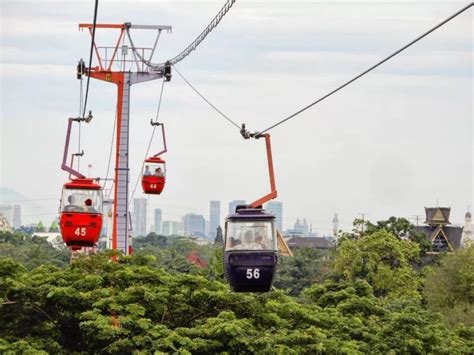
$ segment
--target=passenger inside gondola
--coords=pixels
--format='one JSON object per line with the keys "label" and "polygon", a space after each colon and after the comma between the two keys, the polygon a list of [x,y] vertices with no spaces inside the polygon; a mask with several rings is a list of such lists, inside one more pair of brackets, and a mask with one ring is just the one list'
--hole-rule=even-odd
{"label": "passenger inside gondola", "polygon": [[69,195],[67,199],[68,203],[69,204],[65,206],[63,210],[66,211],[73,211],[78,209],[80,207],[76,205],[76,200],[74,195]]}
{"label": "passenger inside gondola", "polygon": [[240,243],[237,244],[232,247],[232,249],[237,250],[259,250],[263,249],[262,245],[258,243],[256,243],[254,235],[252,231],[250,230],[246,230],[245,232],[241,231],[241,236],[243,233],[243,237],[240,238]]}
{"label": "passenger inside gondola", "polygon": [[63,201],[66,202],[61,208],[62,211],[67,212],[90,213],[101,213],[101,195],[100,190],[72,189],[64,189],[63,195],[65,196]]}
{"label": "passenger inside gondola", "polygon": [[143,173],[144,176],[148,176],[152,175],[152,174],[148,165],[147,166],[146,164],[145,169]]}
{"label": "passenger inside gondola", "polygon": [[89,198],[84,201],[84,206],[85,204],[84,210],[85,212],[96,213],[97,213],[97,210],[93,207],[92,202],[93,201]]}
{"label": "passenger inside gondola", "polygon": [[159,167],[155,169],[155,173],[154,175],[158,177],[164,177],[164,174],[161,168]]}

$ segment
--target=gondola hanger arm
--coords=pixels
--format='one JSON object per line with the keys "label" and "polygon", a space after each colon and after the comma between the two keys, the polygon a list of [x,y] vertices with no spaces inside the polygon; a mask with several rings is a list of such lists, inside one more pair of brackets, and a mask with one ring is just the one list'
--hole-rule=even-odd
{"label": "gondola hanger arm", "polygon": [[252,133],[246,130],[245,124],[243,124],[240,132],[243,138],[246,139],[254,138],[255,139],[265,138],[266,151],[267,155],[268,170],[270,183],[270,193],[256,200],[249,205],[250,208],[259,208],[265,203],[277,197],[277,192],[274,171],[271,146],[271,138],[269,133],[261,134],[257,132]]}

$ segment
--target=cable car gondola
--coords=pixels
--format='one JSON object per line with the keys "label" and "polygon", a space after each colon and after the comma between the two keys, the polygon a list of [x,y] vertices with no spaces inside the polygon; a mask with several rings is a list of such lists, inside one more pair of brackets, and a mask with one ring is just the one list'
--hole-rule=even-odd
{"label": "cable car gondola", "polygon": [[67,163],[68,150],[69,146],[72,124],[74,122],[90,122],[92,116],[90,112],[87,118],[69,118],[63,158],[61,169],[75,177],[64,184],[60,204],[60,228],[62,237],[65,244],[73,250],[78,250],[84,247],[94,247],[98,241],[101,232],[103,220],[102,213],[103,205],[102,190],[102,186],[91,178],[87,178],[78,171],[73,169],[73,159],[75,155],[82,156],[83,152],[72,155],[70,166]]}
{"label": "cable car gondola", "polygon": [[141,180],[143,192],[146,194],[152,194],[159,195],[163,191],[166,181],[166,161],[159,157],[159,156],[167,151],[166,141],[164,127],[163,123],[154,122],[151,120],[150,122],[152,126],[161,126],[164,146],[163,150],[153,156],[146,159],[144,165],[144,169],[142,173],[142,178]]}
{"label": "cable car gondola", "polygon": [[61,201],[60,222],[61,233],[65,244],[75,250],[81,249],[83,247],[94,247],[98,241],[100,236],[103,221],[102,212],[102,187],[92,179],[86,178],[76,178],[64,184]]}
{"label": "cable car gondola", "polygon": [[262,208],[250,208],[247,206],[238,206],[235,213],[227,216],[225,228],[225,271],[233,290],[237,292],[268,292],[271,287],[278,259],[277,245],[275,225],[275,216],[267,213]]}
{"label": "cable car gondola", "polygon": [[241,133],[245,139],[265,137],[270,180],[271,192],[265,196],[247,206],[237,206],[235,213],[226,216],[225,229],[225,241],[224,262],[226,276],[233,291],[238,292],[268,292],[271,287],[278,260],[277,238],[274,215],[267,213],[262,209],[262,205],[266,202],[277,197],[273,168],[270,139],[270,134],[251,134],[246,130],[243,124]]}

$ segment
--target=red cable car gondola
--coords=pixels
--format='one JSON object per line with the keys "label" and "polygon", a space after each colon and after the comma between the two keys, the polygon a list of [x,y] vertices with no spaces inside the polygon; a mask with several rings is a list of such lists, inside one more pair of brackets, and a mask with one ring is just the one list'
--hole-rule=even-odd
{"label": "red cable car gondola", "polygon": [[[88,118],[69,118],[64,151],[63,160],[61,168],[75,177],[68,182],[64,184],[62,194],[60,208],[60,228],[62,237],[65,244],[73,250],[78,250],[84,247],[94,247],[98,241],[102,228],[103,221],[102,210],[103,205],[102,194],[102,186],[96,182],[91,178],[87,178],[79,172],[73,169],[73,159],[69,167],[67,164],[67,158],[71,131],[72,123],[84,121],[89,122],[92,117],[90,114]],[[78,153],[73,155],[82,155],[82,153]]]}
{"label": "red cable car gondola", "polygon": [[64,185],[61,200],[60,227],[63,240],[67,246],[71,247],[74,251],[84,247],[94,247],[98,241],[100,236],[103,221],[102,210],[102,187],[92,179],[84,178],[78,178],[70,181]]}
{"label": "red cable car gondola", "polygon": [[151,157],[145,160],[145,166],[142,177],[142,186],[144,194],[161,194],[164,188],[166,180],[166,162],[162,159],[158,157]]}
{"label": "red cable car gondola", "polygon": [[166,181],[166,161],[159,157],[159,156],[167,151],[165,132],[163,123],[153,122],[151,119],[150,124],[153,126],[161,126],[164,146],[164,149],[158,153],[146,159],[144,165],[144,169],[142,173],[142,189],[145,194],[152,194],[159,195],[163,191]]}

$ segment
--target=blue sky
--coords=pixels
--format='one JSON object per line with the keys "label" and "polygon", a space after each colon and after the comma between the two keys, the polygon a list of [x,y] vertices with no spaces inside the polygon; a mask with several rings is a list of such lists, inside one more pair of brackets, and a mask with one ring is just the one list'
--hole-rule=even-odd
{"label": "blue sky", "polygon": [[[461,223],[467,205],[473,205],[472,44],[472,13],[471,9],[403,54],[336,95],[271,132],[280,201],[284,201],[284,224],[287,228],[299,217],[306,217],[321,234],[331,227],[333,213],[338,212],[345,228],[360,212],[375,220],[393,215],[409,217],[423,213],[423,207],[438,203],[453,207],[452,220]],[[179,65],[179,69],[202,92],[237,122],[245,122],[252,131],[264,128],[317,98],[387,55],[464,6],[465,2],[410,2],[348,1],[342,2],[238,1],[219,26],[194,53]],[[68,176],[60,170],[67,116],[77,115],[79,88],[75,75],[75,64],[79,58],[88,56],[89,34],[77,30],[77,23],[92,21],[93,1],[4,1],[1,5],[1,57],[0,186],[13,189],[32,199],[59,197],[61,187]],[[175,75],[165,88],[160,119],[166,124],[169,145],[168,162],[168,184],[163,196],[150,198],[149,206],[163,208],[164,220],[177,220],[186,212],[209,213],[209,200],[216,199],[223,202],[223,219],[229,200],[242,198],[251,201],[268,190],[263,142],[243,141],[235,128],[220,118]],[[223,1],[196,2],[168,1],[100,1],[98,22],[173,25],[173,33],[162,35],[156,60],[169,58],[186,46],[221,8]],[[115,90],[111,85],[92,81],[89,103],[95,119],[82,129],[82,147],[86,152],[81,165],[93,164],[92,176],[105,175],[114,114]],[[154,82],[132,86],[131,123],[131,181],[135,182],[151,133],[148,121],[155,114],[161,83]],[[57,200],[44,200],[39,215],[52,219],[57,210]],[[151,37],[140,31],[133,35],[138,46],[150,43]],[[110,44],[111,36],[98,32],[98,43]],[[161,142],[157,138],[153,147],[159,151]],[[37,219],[33,211],[28,213],[32,220]]]}

